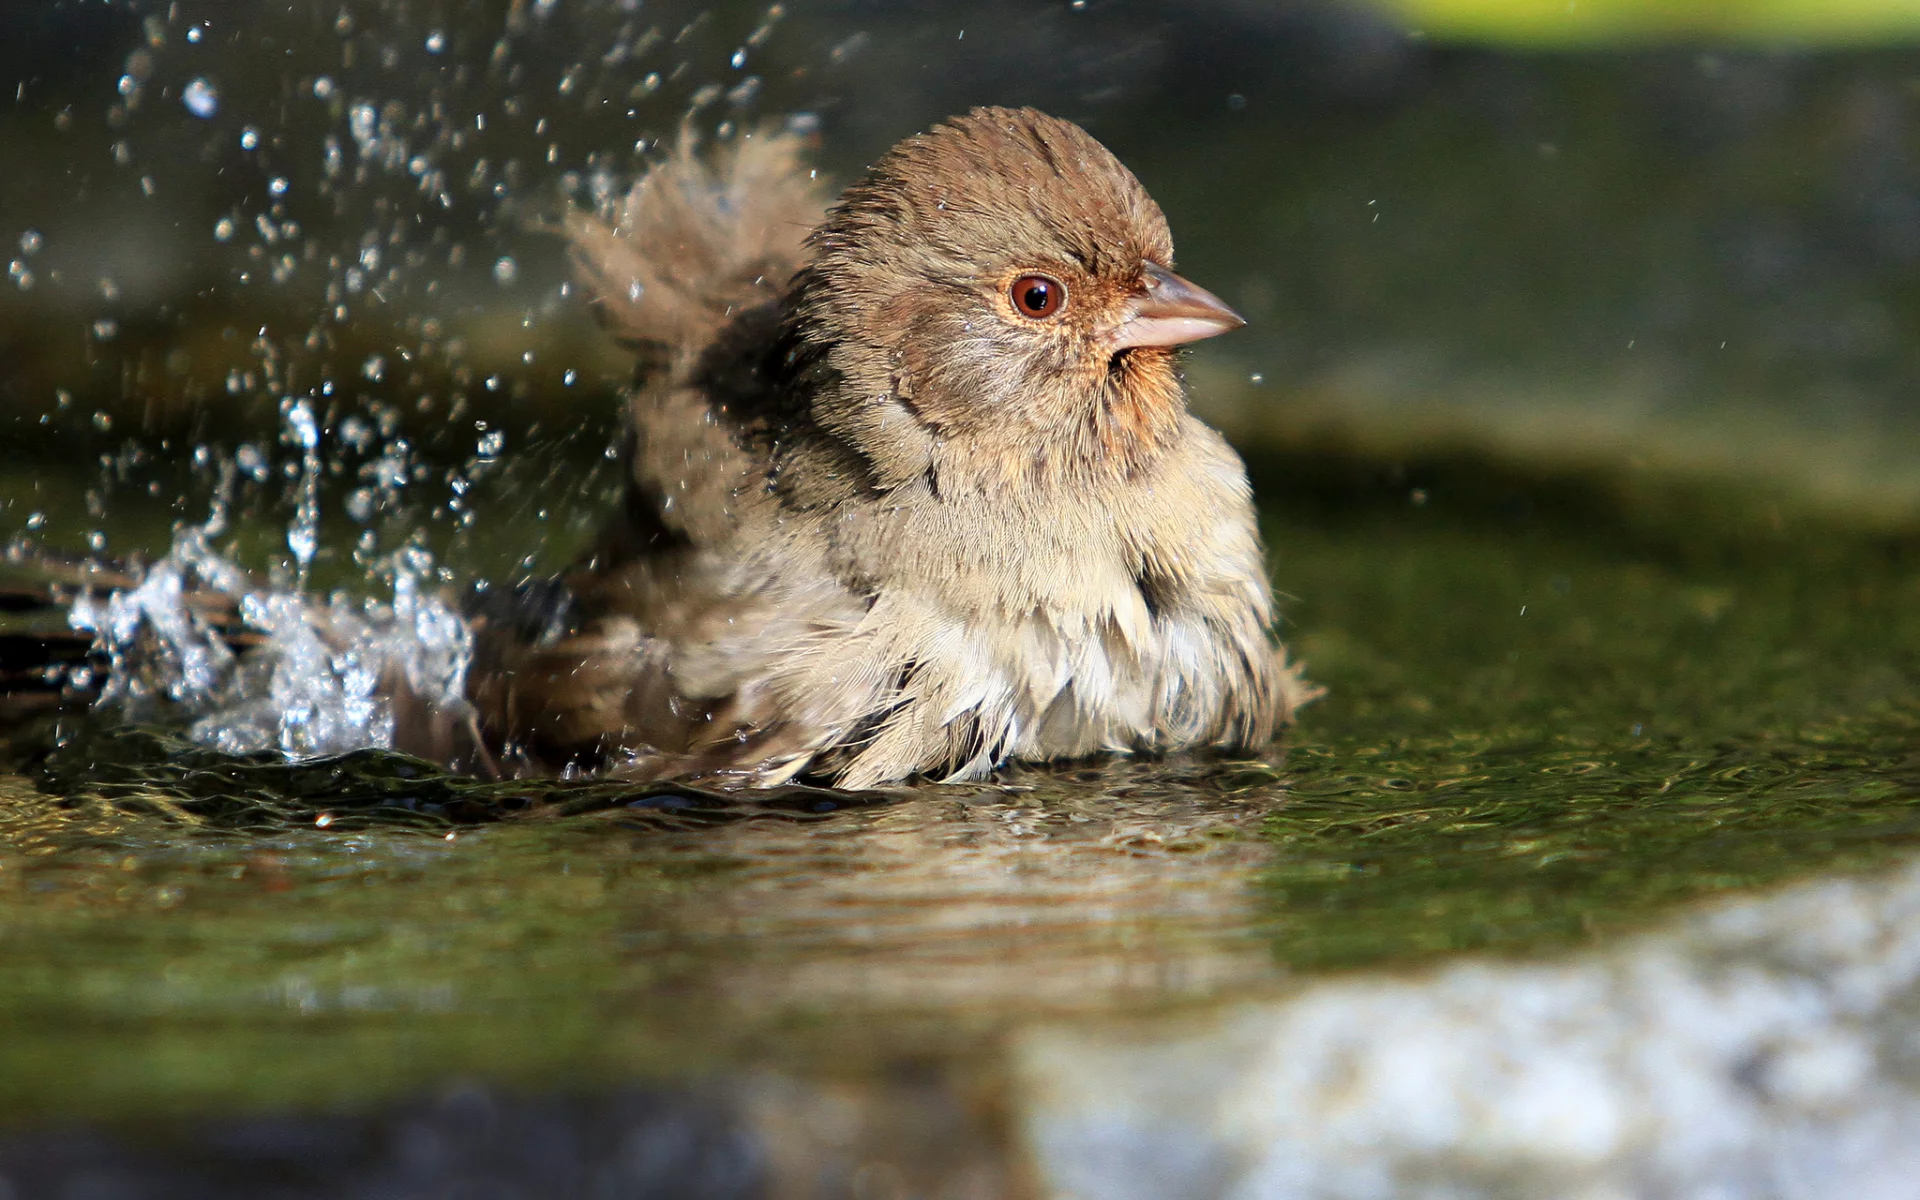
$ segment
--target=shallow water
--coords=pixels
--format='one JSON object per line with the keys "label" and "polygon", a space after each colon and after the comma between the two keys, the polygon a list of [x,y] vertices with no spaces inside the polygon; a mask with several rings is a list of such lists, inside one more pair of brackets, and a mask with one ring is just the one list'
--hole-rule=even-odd
{"label": "shallow water", "polygon": [[[1328,448],[1256,461],[1277,583],[1288,593],[1293,647],[1330,693],[1269,762],[1113,762],[1013,771],[991,784],[846,795],[798,789],[764,800],[601,784],[477,784],[377,751],[300,765],[200,751],[162,733],[66,721],[66,745],[0,789],[0,1110],[14,1129],[116,1130],[133,1141],[0,1141],[0,1170],[58,1172],[142,1145],[142,1179],[234,1157],[218,1139],[274,1115],[267,1157],[332,1182],[375,1169],[407,1120],[453,1124],[470,1101],[516,1127],[535,1112],[582,1137],[596,1121],[700,1120],[754,1150],[749,1175],[761,1183],[868,1169],[974,1181],[984,1196],[1069,1178],[1091,1149],[1041,1130],[1028,1046],[1100,1043],[1113,1019],[1181,1035],[1324,977],[1388,981],[1465,949],[1558,960],[1665,921],[1692,899],[1823,873],[1899,865],[1919,847],[1920,543],[1911,534],[1780,512],[1748,496],[1625,479],[1535,476],[1483,460],[1391,467]],[[301,1150],[324,1123],[360,1150]],[[781,1123],[838,1111],[831,1136]],[[669,1156],[647,1170],[719,1170]],[[1237,1078],[1231,1053],[1215,1065],[1223,1089]]]}

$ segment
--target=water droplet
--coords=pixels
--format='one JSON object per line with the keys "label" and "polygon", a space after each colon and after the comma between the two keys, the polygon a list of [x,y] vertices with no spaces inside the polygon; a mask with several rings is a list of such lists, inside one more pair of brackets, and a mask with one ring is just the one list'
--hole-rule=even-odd
{"label": "water droplet", "polygon": [[367,152],[375,138],[377,130],[377,114],[371,104],[361,103],[353,106],[349,113],[349,122],[350,132],[363,154]]}
{"label": "water droplet", "polygon": [[383,356],[378,355],[372,355],[362,364],[362,375],[371,382],[379,382],[383,380],[385,364]]}
{"label": "water droplet", "polygon": [[752,102],[760,89],[762,80],[757,75],[747,78],[726,93],[729,103],[736,107],[743,107]]}
{"label": "water droplet", "polygon": [[197,44],[201,42],[205,35],[205,27],[202,25],[196,25],[189,28],[185,36],[189,43]]}
{"label": "water droplet", "polygon": [[855,33],[834,46],[829,51],[829,61],[836,66],[844,64],[862,52],[871,42],[871,36],[863,31]]}
{"label": "water droplet", "polygon": [[269,192],[276,197],[284,195],[289,187],[289,181],[284,177],[275,177],[269,183]]}
{"label": "water droplet", "polygon": [[569,369],[564,372],[563,379],[563,386],[573,386],[577,379],[576,370]]}
{"label": "water droplet", "polygon": [[312,86],[313,95],[319,100],[327,100],[331,98],[335,89],[334,81],[328,76],[321,75],[315,79]]}
{"label": "water droplet", "polygon": [[476,441],[476,453],[483,458],[497,457],[504,450],[505,440],[504,432],[495,430],[485,434]]}
{"label": "water droplet", "polygon": [[91,422],[96,430],[102,432],[110,431],[113,423],[111,414],[104,411],[97,411],[92,415]]}
{"label": "water droplet", "polygon": [[182,103],[192,115],[201,119],[209,119],[217,114],[219,103],[219,95],[216,87],[203,75],[190,81],[182,91]]}
{"label": "water droplet", "polygon": [[255,128],[248,126],[243,129],[240,138],[240,145],[245,150],[251,151],[258,147],[260,140],[260,135]]}
{"label": "water droplet", "polygon": [[424,46],[428,53],[437,55],[445,49],[446,41],[443,31],[435,30],[430,33],[425,40]]}
{"label": "water droplet", "polygon": [[115,338],[118,332],[117,321],[110,318],[103,318],[93,322],[92,331],[95,338],[101,341],[109,341]]}
{"label": "water droplet", "polygon": [[746,52],[744,48],[736,50],[731,57],[730,64],[734,69],[739,69],[744,66],[746,59]]}
{"label": "water droplet", "polygon": [[26,528],[31,531],[37,531],[45,526],[47,519],[44,513],[36,511],[29,514],[26,524]]}
{"label": "water droplet", "polygon": [[497,283],[503,286],[512,285],[517,275],[517,264],[511,256],[502,256],[495,263],[493,269],[493,276]]}
{"label": "water droplet", "polygon": [[123,96],[131,96],[139,90],[139,82],[131,75],[122,75],[118,81],[117,90]]}
{"label": "water droplet", "polygon": [[318,446],[319,430],[309,405],[303,399],[288,410],[287,424],[289,435],[294,442],[306,450]]}
{"label": "water droplet", "polygon": [[222,217],[215,225],[213,235],[216,241],[225,243],[231,239],[235,231],[235,223],[231,217]]}
{"label": "water droplet", "polygon": [[286,541],[297,562],[301,583],[304,587],[307,570],[317,552],[319,532],[319,478],[322,466],[318,450],[320,431],[311,407],[304,398],[286,408],[284,438],[300,446],[303,452],[299,472],[301,487],[295,515],[287,530]]}
{"label": "water droplet", "polygon": [[9,265],[9,277],[16,286],[23,291],[31,288],[35,281],[35,276],[23,261],[14,258]]}
{"label": "water droplet", "polygon": [[109,302],[117,300],[120,294],[116,282],[110,278],[104,277],[98,281],[98,287],[103,299]]}
{"label": "water droplet", "polygon": [[33,229],[28,229],[20,236],[19,245],[23,254],[30,256],[42,248],[44,241],[42,234],[38,231]]}

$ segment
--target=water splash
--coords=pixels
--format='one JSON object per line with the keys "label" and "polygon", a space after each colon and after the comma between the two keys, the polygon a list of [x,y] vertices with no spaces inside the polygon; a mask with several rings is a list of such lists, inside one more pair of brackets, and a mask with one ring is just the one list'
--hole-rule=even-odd
{"label": "water splash", "polygon": [[319,452],[320,430],[309,403],[305,399],[293,400],[283,400],[285,439],[300,447],[301,457],[298,499],[294,516],[286,535],[287,545],[295,557],[298,586],[304,590],[319,541],[319,488],[322,465]]}
{"label": "water splash", "polygon": [[[132,257],[102,252],[85,270],[87,353],[127,368],[90,374],[122,381],[123,394],[87,395],[41,416],[50,429],[79,420],[103,467],[80,528],[32,529],[38,540],[104,554],[109,520],[154,500],[191,504],[205,463],[232,463],[234,524],[276,527],[277,553],[250,536],[219,541],[215,524],[179,531],[167,553],[114,594],[84,600],[71,614],[113,660],[107,699],[136,716],[186,717],[200,740],[230,750],[276,747],[296,756],[392,743],[415,694],[436,707],[460,706],[470,633],[435,593],[434,565],[408,546],[432,546],[449,561],[496,555],[476,511],[513,471],[504,448],[582,436],[579,391],[616,389],[632,369],[625,353],[594,340],[549,356],[554,329],[578,316],[564,253],[543,215],[553,208],[619,196],[673,130],[689,123],[723,139],[785,102],[767,43],[787,10],[617,0],[512,5],[461,28],[397,0],[320,11],[299,5],[261,22],[225,23],[204,0],[184,0],[149,16],[104,102],[115,174],[94,186],[157,229],[189,231],[164,246],[203,267],[169,273],[149,244]],[[104,241],[52,214],[32,229],[8,229],[8,292],[57,284],[63,255]],[[205,280],[192,311],[219,337],[157,345],[134,316],[163,304],[170,279]],[[348,563],[381,573],[352,597],[311,595],[315,577]],[[576,516],[546,490],[535,503],[541,552]],[[356,525],[350,541],[328,542],[337,513]],[[192,480],[175,448],[192,444]]]}
{"label": "water splash", "polygon": [[74,629],[93,633],[109,652],[110,672],[100,703],[120,705],[142,716],[168,702],[192,708],[212,701],[233,669],[236,654],[210,625],[203,605],[210,594],[193,585],[198,581],[212,588],[211,597],[230,595],[221,568],[227,565],[206,547],[206,537],[218,528],[218,518],[206,525],[181,531],[168,555],[151,566],[134,588],[113,591],[104,601],[88,593],[75,600],[67,618]]}
{"label": "water splash", "polygon": [[180,529],[168,554],[143,572],[135,586],[77,600],[68,615],[73,628],[94,633],[109,655],[110,673],[99,704],[121,708],[137,718],[186,715],[194,740],[232,754],[277,750],[295,759],[394,746],[398,698],[411,697],[438,713],[465,719],[465,677],[472,658],[472,632],[460,615],[422,585],[436,576],[429,553],[412,546],[386,558],[377,569],[392,585],[389,603],[336,593],[323,602],[296,590],[265,587],[210,546],[224,520],[219,513],[205,525]]}

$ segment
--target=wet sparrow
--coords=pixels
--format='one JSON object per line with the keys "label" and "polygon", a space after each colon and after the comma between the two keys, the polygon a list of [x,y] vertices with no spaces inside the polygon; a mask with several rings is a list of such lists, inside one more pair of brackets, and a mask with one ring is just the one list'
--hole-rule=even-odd
{"label": "wet sparrow", "polygon": [[509,768],[599,767],[637,776],[700,774],[765,785],[806,774],[853,788],[915,776],[974,778],[1007,760],[1264,745],[1309,694],[1274,641],[1270,592],[1243,465],[1222,438],[1186,412],[1175,347],[1241,326],[1226,304],[1175,274],[1165,217],[1131,173],[1080,127],[1030,110],[981,108],[900,143],[827,209],[792,136],[744,135],[700,159],[689,144],[646,174],[610,223],[580,214],[569,223],[577,264],[612,329],[643,352],[641,377],[631,396],[630,487],[621,513],[543,631],[498,617],[481,630],[471,692],[483,728]]}

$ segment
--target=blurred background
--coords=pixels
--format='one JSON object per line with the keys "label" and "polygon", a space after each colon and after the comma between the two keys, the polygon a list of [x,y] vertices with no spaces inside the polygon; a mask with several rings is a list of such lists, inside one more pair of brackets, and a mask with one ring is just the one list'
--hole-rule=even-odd
{"label": "blurred background", "polygon": [[[1170,215],[1184,270],[1240,307],[1252,327],[1195,354],[1196,404],[1247,447],[1347,446],[1385,457],[1457,444],[1510,456],[1732,478],[1851,507],[1903,512],[1920,503],[1920,351],[1908,333],[1920,312],[1920,7],[1905,0],[1401,0],[1283,0],[718,4],[625,0],[301,0],[270,5],[177,0],[16,6],[0,56],[0,257],[9,265],[0,305],[0,476],[59,463],[105,472],[59,498],[9,489],[0,532],[101,544],[110,494],[131,489],[185,517],[201,500],[175,477],[201,445],[203,464],[239,455],[241,486],[282,504],[289,399],[306,398],[330,439],[329,521],[458,520],[462,497],[506,445],[565,442],[586,462],[605,440],[627,367],[570,294],[551,214],[619,193],[684,120],[719,138],[753,122],[792,122],[817,134],[822,166],[843,180],[898,138],[974,103],[1033,104],[1084,123],[1135,169]],[[376,486],[432,461],[431,487]]]}

